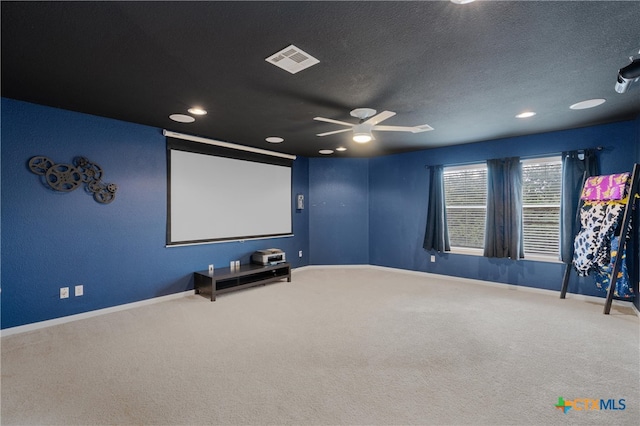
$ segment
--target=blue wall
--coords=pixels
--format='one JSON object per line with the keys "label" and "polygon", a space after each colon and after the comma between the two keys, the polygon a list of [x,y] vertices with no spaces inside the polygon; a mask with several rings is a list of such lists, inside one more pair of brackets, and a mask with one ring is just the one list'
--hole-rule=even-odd
{"label": "blue wall", "polygon": [[[159,129],[10,100],[2,98],[2,246],[1,326],[6,328],[142,300],[193,289],[192,271],[205,269],[208,264],[225,265],[238,258],[245,264],[254,250],[269,247],[284,248],[294,268],[310,264],[370,264],[556,290],[560,289],[563,265],[545,262],[500,260],[457,254],[437,254],[435,263],[428,262],[431,254],[422,248],[429,183],[427,165],[469,163],[510,156],[525,157],[558,153],[565,150],[604,146],[600,160],[602,174],[631,170],[634,160],[640,162],[640,118],[628,122],[372,158],[297,158],[293,168],[293,194],[305,194],[306,209],[293,212],[294,237],[277,239],[165,248],[166,204],[166,142]],[[102,206],[80,189],[66,194],[47,190],[27,166],[29,158],[42,154],[61,164],[81,155],[103,166],[105,180],[119,185],[116,201]],[[569,292],[599,296],[590,277],[578,279],[573,273]],[[86,295],[59,300],[59,288],[83,283]],[[639,260],[637,254],[634,274],[637,281]],[[300,249],[305,257],[296,257]]]}
{"label": "blue wall", "polygon": [[334,264],[338,265],[349,264],[369,264],[369,190],[368,159],[352,158],[309,158],[309,200],[310,214],[309,221],[310,263],[319,265]]}
{"label": "blue wall", "polygon": [[[6,99],[2,99],[2,262],[1,325],[6,328],[171,294],[193,288],[192,271],[206,269],[209,263],[222,267],[237,259],[246,263],[254,250],[277,246],[287,252],[293,267],[307,265],[307,257],[297,258],[298,251],[309,252],[309,214],[307,209],[293,212],[294,237],[180,247],[165,248],[166,216],[166,151],[165,138],[159,129]],[[48,190],[28,167],[29,158],[42,154],[57,163],[71,163],[74,157],[83,156],[100,165],[104,172],[103,181],[118,184],[117,198],[110,204],[98,204],[82,188],[66,193]],[[297,158],[293,168],[293,193],[307,194],[309,185],[308,158]],[[60,300],[59,287],[72,287],[78,284],[84,284],[84,296]]]}
{"label": "blue wall", "polygon": [[[441,148],[371,159],[369,172],[370,178],[370,264],[385,266],[548,289],[560,290],[564,265],[557,263],[495,259],[459,254],[436,254],[436,263],[429,262],[430,253],[422,248],[425,227],[429,177],[425,165],[452,165],[483,161],[487,159],[514,156],[524,157],[546,155],[568,150],[602,146],[606,148],[599,154],[601,172],[605,174],[631,170],[634,162],[634,154],[640,141],[637,130],[638,120],[614,124],[478,143]],[[569,292],[591,295],[603,295],[596,290],[591,277],[579,278],[573,273]]]}

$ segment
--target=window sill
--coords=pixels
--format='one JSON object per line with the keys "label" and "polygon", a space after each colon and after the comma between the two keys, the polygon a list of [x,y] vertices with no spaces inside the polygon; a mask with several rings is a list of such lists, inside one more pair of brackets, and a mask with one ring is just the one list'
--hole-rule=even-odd
{"label": "window sill", "polygon": [[563,263],[557,256],[551,255],[531,254],[527,255],[525,252],[525,256],[523,260],[542,262],[553,263]]}
{"label": "window sill", "polygon": [[[520,260],[553,263],[563,263],[557,257],[552,255],[530,254],[529,255],[525,254],[525,257]],[[460,247],[451,247],[451,251],[447,253],[476,256],[482,257],[484,251],[483,249]]]}
{"label": "window sill", "polygon": [[457,254],[469,255],[478,256],[482,256],[483,254],[483,249],[474,248],[462,247],[451,247],[451,251],[448,253]]}

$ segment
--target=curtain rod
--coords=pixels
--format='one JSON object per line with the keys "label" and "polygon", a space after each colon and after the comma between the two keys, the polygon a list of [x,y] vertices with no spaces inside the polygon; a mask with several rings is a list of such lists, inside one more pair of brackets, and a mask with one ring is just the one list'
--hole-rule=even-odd
{"label": "curtain rod", "polygon": [[570,150],[568,151],[585,151],[591,149],[593,149],[597,151],[602,151],[606,148],[603,146],[598,146],[594,147],[586,148]]}
{"label": "curtain rod", "polygon": [[[464,166],[477,164],[487,160],[483,160],[473,161],[468,162],[456,163],[450,163],[446,164],[446,167],[451,167]],[[543,154],[531,156],[521,157],[527,159],[541,158],[545,157],[558,155],[562,155],[562,153],[568,151],[562,151],[560,152]],[[571,151],[585,151],[591,149],[593,149],[597,151],[601,151],[605,150],[605,146],[596,146],[596,147],[568,150]],[[437,165],[425,165],[426,169]]]}

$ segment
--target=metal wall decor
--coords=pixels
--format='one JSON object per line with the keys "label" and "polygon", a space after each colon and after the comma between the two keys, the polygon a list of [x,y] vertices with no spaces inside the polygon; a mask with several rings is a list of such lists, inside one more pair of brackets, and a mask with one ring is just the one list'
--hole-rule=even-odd
{"label": "metal wall decor", "polygon": [[102,181],[103,172],[101,167],[98,164],[91,162],[85,157],[75,157],[72,164],[56,164],[51,160],[44,156],[34,156],[29,161],[29,169],[34,173],[43,177],[44,182],[53,190],[64,192],[69,192],[75,190],[83,183],[85,184],[85,190],[92,195],[95,200],[100,203],[107,204],[114,200],[117,189],[117,185],[112,183],[107,184]]}

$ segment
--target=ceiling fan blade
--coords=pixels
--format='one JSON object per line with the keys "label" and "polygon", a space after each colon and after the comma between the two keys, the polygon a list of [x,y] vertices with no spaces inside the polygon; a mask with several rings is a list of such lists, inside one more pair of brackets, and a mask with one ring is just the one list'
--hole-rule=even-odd
{"label": "ceiling fan blade", "polygon": [[348,128],[346,129],[344,129],[318,134],[315,136],[325,136],[340,133],[351,131],[353,129]]}
{"label": "ceiling fan blade", "polygon": [[348,126],[353,128],[354,124],[336,120],[326,118],[322,117],[314,117],[314,120],[319,121],[336,124]]}
{"label": "ceiling fan blade", "polygon": [[372,130],[379,131],[392,131],[405,132],[418,133],[426,131],[435,130],[427,124],[416,126],[408,127],[410,126],[374,126]]}
{"label": "ceiling fan blade", "polygon": [[427,124],[422,124],[424,125],[414,126],[419,130],[413,132],[416,133],[427,131],[431,131],[435,129],[431,126]]}
{"label": "ceiling fan blade", "polygon": [[374,125],[374,126],[383,121],[395,115],[396,115],[396,113],[391,111],[384,111],[370,118],[363,123]]}

